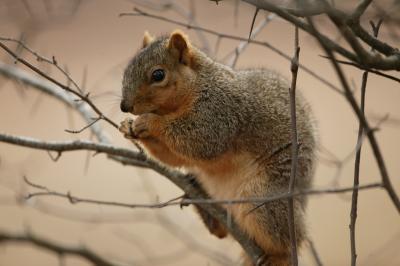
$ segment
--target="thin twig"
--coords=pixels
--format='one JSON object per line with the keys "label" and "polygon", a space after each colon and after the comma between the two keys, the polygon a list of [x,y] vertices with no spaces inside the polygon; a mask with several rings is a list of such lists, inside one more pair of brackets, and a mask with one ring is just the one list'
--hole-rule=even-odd
{"label": "thin twig", "polygon": [[365,0],[361,1],[350,16],[350,18],[354,20],[358,20],[359,21],[361,17],[364,13],[370,4],[371,4],[372,0]]}
{"label": "thin twig", "polygon": [[53,156],[50,151],[47,151],[48,154],[50,158],[53,162],[57,162],[61,156],[62,154],[62,152],[57,152],[56,156]]}
{"label": "thin twig", "polygon": [[[351,213],[350,212],[351,221],[349,226],[350,230],[351,250],[351,265],[354,266],[356,265],[356,260],[357,256],[356,252],[355,235],[355,225],[357,217],[358,190],[354,190],[352,194]],[[353,185],[358,187],[359,183],[359,176],[361,157],[361,150],[362,148],[361,139],[363,135],[363,127],[361,123],[359,123],[359,127],[357,140],[357,144],[359,147],[357,150],[355,160],[354,174],[354,178]],[[364,72],[362,77],[361,94],[361,102],[360,107],[363,114],[365,114],[364,109],[365,111],[365,96],[367,80],[368,76],[368,72]]]}
{"label": "thin twig", "polygon": [[[375,70],[353,62],[341,60],[337,59],[337,62],[341,64],[353,66],[358,68],[362,70],[368,71],[370,73],[377,74],[375,75],[381,76],[394,81],[399,82],[400,82],[400,78],[384,73],[380,71]],[[331,59],[326,56],[322,55],[321,55],[322,58]]]}
{"label": "thin twig", "polygon": [[[24,49],[37,58],[35,59],[39,62],[45,62],[56,67],[67,79],[68,83],[72,83],[77,90],[81,93],[83,93],[83,91],[72,78],[69,73],[67,68],[63,69],[58,63],[55,57],[54,56],[50,59],[43,56],[38,53],[25,44],[22,40],[19,40],[11,38],[4,37],[0,37],[0,40],[3,41],[13,42],[18,44],[18,47],[20,47]],[[69,88],[69,84],[67,85]]]}
{"label": "thin twig", "polygon": [[[73,196],[70,192],[64,193],[52,190],[42,185],[36,184],[24,177],[25,183],[32,187],[42,191],[29,193],[25,196],[25,199],[44,196],[50,196],[63,198],[68,200],[71,204],[82,203],[128,208],[161,208],[169,206],[178,206],[196,204],[201,206],[205,205],[220,204],[233,205],[251,203],[259,203],[259,206],[283,199],[287,199],[312,195],[319,195],[330,194],[347,193],[357,189],[360,190],[382,188],[382,183],[372,183],[365,185],[361,185],[353,187],[319,189],[299,190],[290,194],[286,192],[279,193],[275,195],[271,195],[264,197],[255,197],[221,200],[206,198],[187,198],[187,195],[183,196],[178,196],[161,203],[143,203],[139,204],[135,203],[127,203],[110,201],[106,201]],[[249,211],[250,212],[255,210],[255,208]]]}
{"label": "thin twig", "polygon": [[[294,43],[294,55],[291,64],[292,81],[291,86],[289,89],[290,102],[291,138],[291,169],[288,193],[293,194],[295,187],[295,183],[297,171],[298,161],[298,137],[297,133],[296,112],[296,88],[297,78],[299,59],[300,48],[299,43],[299,35],[298,28],[299,27],[295,26]],[[291,246],[291,261],[293,266],[298,266],[297,249],[297,243],[295,226],[294,211],[294,198],[289,198],[288,203],[288,219],[289,231]]]}
{"label": "thin twig", "polygon": [[71,130],[65,129],[66,132],[73,134],[78,134],[82,132],[86,129],[90,127],[99,121],[103,119],[103,118],[104,117],[100,116],[99,117],[95,119],[90,123],[82,128],[78,130]]}
{"label": "thin twig", "polygon": [[250,30],[248,38],[250,41],[252,33],[255,21],[258,13],[260,9],[256,7],[256,8],[252,21]]}
{"label": "thin twig", "polygon": [[56,243],[28,232],[24,234],[13,234],[5,232],[0,232],[0,242],[19,243],[29,243],[36,246],[52,252],[58,255],[74,255],[85,259],[97,266],[117,266],[117,264],[109,261],[103,258],[96,253],[84,247],[79,247],[69,246],[58,243]]}
{"label": "thin twig", "polygon": [[242,54],[250,43],[252,43],[248,41],[251,40],[255,38],[262,30],[264,28],[277,16],[274,13],[270,14],[263,20],[254,28],[251,29],[251,33],[249,35],[249,39],[246,41],[241,41],[234,50],[227,54],[227,55],[221,60],[226,62],[227,64],[233,68],[235,67],[238,60],[239,55]]}
{"label": "thin twig", "polygon": [[309,237],[307,240],[307,241],[309,245],[311,252],[315,261],[315,263],[317,266],[321,266],[323,265],[319,255],[315,246],[313,242]]}
{"label": "thin twig", "polygon": [[31,187],[41,190],[42,191],[29,193],[25,197],[26,200],[37,197],[46,196],[51,196],[63,198],[68,200],[72,204],[84,203],[89,204],[94,204],[98,205],[118,207],[133,208],[161,208],[172,205],[176,205],[180,203],[184,195],[175,197],[171,199],[164,202],[149,204],[131,204],[127,203],[110,201],[98,200],[80,197],[74,196],[70,193],[72,192],[63,193],[52,190],[44,186],[34,183],[24,176],[24,182]]}
{"label": "thin twig", "polygon": [[118,125],[102,113],[98,108],[89,98],[89,93],[85,95],[83,95],[67,86],[64,85],[55,79],[49,76],[45,73],[27,61],[19,57],[11,50],[5,45],[1,42],[0,43],[0,47],[13,57],[19,62],[26,66],[41,76],[54,84],[58,86],[62,89],[73,94],[83,101],[87,103],[93,110],[96,113],[100,116],[103,116],[103,119],[106,121],[111,125],[116,128],[118,128]]}
{"label": "thin twig", "polygon": [[[91,141],[80,140],[70,141],[43,141],[36,139],[28,137],[18,136],[9,135],[0,133],[0,142],[3,142],[31,148],[49,151],[55,151],[59,153],[59,155],[64,152],[82,150],[87,150],[94,151],[98,153],[105,153],[109,155],[121,156],[128,159],[137,160],[138,162],[143,161],[143,157],[140,153],[130,149],[122,148],[109,144],[91,142]],[[146,161],[141,164],[146,166]]]}
{"label": "thin twig", "polygon": [[[350,222],[349,229],[350,227],[351,257],[351,265],[356,266],[357,257],[356,246],[356,240],[355,229],[357,216],[358,194],[358,190],[354,190],[352,194],[352,199],[350,217]],[[356,153],[354,171],[354,177],[353,186],[359,186],[359,179],[361,156],[362,140],[364,128],[361,122],[359,122],[359,125],[357,141],[357,146],[359,146]],[[362,76],[361,95],[361,99],[360,108],[363,115],[365,116],[365,100],[366,88],[368,76],[368,71],[365,71]],[[374,24],[372,25],[374,36],[377,37],[382,20],[381,19],[376,28]],[[360,5],[362,8],[366,8],[371,1],[363,1]],[[368,3],[362,6],[361,4]]]}

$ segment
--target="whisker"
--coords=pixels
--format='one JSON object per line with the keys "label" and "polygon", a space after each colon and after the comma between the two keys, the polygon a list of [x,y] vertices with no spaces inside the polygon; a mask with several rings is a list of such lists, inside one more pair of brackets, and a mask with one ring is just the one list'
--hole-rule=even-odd
{"label": "whisker", "polygon": [[90,96],[93,98],[91,99],[100,100],[107,100],[118,101],[118,102],[122,100],[122,96],[121,95],[114,92],[112,92],[108,91],[110,92],[105,92],[97,94]]}

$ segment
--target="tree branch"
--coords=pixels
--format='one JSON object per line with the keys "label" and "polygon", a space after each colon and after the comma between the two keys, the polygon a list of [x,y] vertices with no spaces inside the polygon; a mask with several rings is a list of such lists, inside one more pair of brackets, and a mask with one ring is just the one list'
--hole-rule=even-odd
{"label": "tree branch", "polygon": [[13,234],[5,232],[0,232],[0,242],[19,243],[27,243],[50,251],[58,255],[74,255],[85,259],[97,266],[117,266],[117,264],[109,261],[101,257],[97,254],[90,250],[84,247],[77,247],[64,245],[57,243],[51,241],[40,237],[28,232],[24,234]]}
{"label": "tree branch", "polygon": [[[350,228],[351,250],[351,265],[354,266],[356,265],[356,258],[357,258],[355,242],[355,225],[357,217],[358,190],[354,190],[352,194],[351,215],[351,221],[349,226]],[[358,187],[359,183],[359,176],[361,157],[362,140],[363,134],[363,127],[361,123],[359,123],[359,127],[357,141],[357,146],[359,146],[356,153],[355,161],[354,174],[354,178],[353,185]],[[368,76],[368,72],[364,72],[363,74],[361,90],[361,111],[365,116],[365,96],[367,80]]]}
{"label": "tree branch", "polygon": [[93,110],[96,113],[115,128],[118,128],[118,125],[102,113],[97,107],[89,98],[89,94],[83,95],[79,92],[78,92],[63,84],[51,77],[27,61],[21,58],[0,41],[0,47],[10,55],[17,61],[21,63],[29,68],[33,71],[52,83],[64,90],[71,93],[76,96],[81,100],[87,103]]}
{"label": "tree branch", "polygon": [[118,207],[132,208],[161,208],[172,205],[180,204],[181,200],[184,196],[179,196],[164,202],[151,204],[131,204],[119,202],[99,200],[85,198],[81,197],[73,196],[71,192],[63,193],[52,190],[44,186],[36,184],[32,182],[25,177],[24,178],[25,183],[31,187],[41,190],[37,192],[28,193],[25,197],[26,200],[37,197],[48,196],[52,196],[66,199],[72,204],[84,203],[89,204],[94,204],[98,205]]}
{"label": "tree branch", "polygon": [[371,4],[372,0],[362,0],[355,9],[353,13],[350,16],[351,19],[355,21],[359,21],[361,17],[369,6]]}
{"label": "tree branch", "polygon": [[[285,10],[275,5],[263,0],[242,0],[248,3],[259,8],[275,13],[282,18],[309,33],[312,33],[312,28],[306,23],[292,15]],[[356,61],[356,55],[338,45],[322,34],[321,36],[322,41],[331,49],[334,50],[352,61]]]}
{"label": "tree branch", "polygon": [[307,16],[307,20],[311,26],[313,31],[313,35],[319,42],[321,46],[325,51],[331,60],[331,62],[345,91],[345,96],[350,105],[355,113],[365,131],[369,141],[375,158],[382,178],[382,183],[394,205],[398,212],[400,212],[400,202],[398,197],[392,185],[378,144],[376,140],[374,132],[370,126],[364,115],[361,111],[356,101],[348,83],[340,66],[337,62],[335,56],[330,48],[326,44],[322,39],[320,34],[314,26],[311,18]]}
{"label": "tree branch", "polygon": [[[77,98],[72,95],[64,90],[44,79],[39,78],[30,73],[11,65],[6,64],[0,61],[0,74],[12,80],[16,80],[36,89],[60,101],[78,112],[89,125],[93,121],[93,117],[95,114],[89,105],[85,102],[77,101]],[[100,142],[109,143],[110,141],[108,136],[98,124],[93,124],[95,125],[91,125],[90,129]]]}
{"label": "tree branch", "polygon": [[4,134],[0,133],[0,142],[3,142],[31,148],[49,151],[55,151],[60,153],[69,151],[84,150],[89,150],[94,151],[98,153],[105,153],[111,155],[119,156],[138,161],[138,163],[140,162],[144,165],[145,162],[141,162],[145,160],[145,159],[141,153],[129,149],[117,147],[110,144],[96,143],[89,141],[82,140],[68,141],[43,141],[28,137],[16,136]]}
{"label": "tree branch", "polygon": [[[357,216],[358,190],[354,190],[352,194],[352,200],[350,218],[350,224],[349,226],[350,230],[351,252],[351,265],[356,266],[357,255],[356,250],[356,245],[355,228]],[[361,157],[362,138],[364,133],[363,126],[360,121],[359,125],[357,141],[357,146],[359,146],[356,153],[355,161],[354,174],[354,178],[353,185],[358,187],[359,183],[359,177]],[[360,108],[363,115],[365,116],[365,100],[366,88],[368,76],[368,71],[365,71],[362,76],[361,95],[361,99]],[[381,19],[376,28],[372,22],[372,26],[375,37],[377,37],[382,20]],[[365,10],[371,1],[366,0],[359,5]],[[363,5],[363,3],[367,3]]]}
{"label": "tree branch", "polygon": [[[300,48],[299,43],[299,35],[298,28],[299,27],[295,26],[294,43],[294,55],[291,64],[292,81],[289,90],[290,102],[291,138],[291,169],[288,192],[289,194],[293,194],[295,187],[295,182],[297,173],[298,159],[298,137],[297,133],[296,110],[296,88],[299,59]],[[291,261],[293,266],[298,266],[297,249],[297,243],[295,226],[294,217],[294,199],[292,196],[288,201],[288,218],[289,232],[291,244]]]}
{"label": "tree branch", "polygon": [[[357,63],[348,61],[340,60],[337,59],[336,61],[341,64],[345,65],[349,65],[355,67],[359,69],[364,70],[379,76],[392,80],[398,82],[400,82],[400,78],[384,73],[380,71],[375,70],[359,64]],[[323,58],[331,59],[329,57],[322,55],[320,56]]]}
{"label": "tree branch", "polygon": [[[352,20],[343,12],[332,7],[324,0],[320,0],[321,4],[324,5],[323,12],[333,17],[335,22],[343,33],[357,54],[357,55],[351,52],[337,44],[324,35],[319,32],[319,40],[329,49],[338,53],[354,62],[365,65],[367,67],[385,70],[400,70],[400,52],[396,49],[380,41],[373,37],[360,26],[359,21]],[[313,27],[291,14],[286,10],[271,3],[266,0],[242,0],[258,8],[266,10],[275,13],[285,20],[297,26],[312,35],[316,34]],[[358,43],[354,35],[362,39],[366,43],[378,51],[386,55],[388,57],[383,57],[378,54],[373,54],[366,51]],[[343,27],[338,25],[345,25],[351,29],[351,31]]]}
{"label": "tree branch", "polygon": [[262,206],[278,200],[307,196],[329,194],[339,194],[351,192],[355,190],[365,190],[370,189],[383,188],[382,183],[373,183],[362,185],[348,187],[338,188],[314,189],[304,190],[300,190],[290,193],[279,193],[274,195],[270,195],[266,197],[255,197],[220,200],[208,198],[188,198],[187,195],[175,197],[166,201],[159,203],[126,203],[91,199],[75,196],[73,196],[70,192],[64,193],[52,190],[42,185],[35,184],[24,177],[25,183],[34,188],[41,191],[27,194],[26,199],[45,196],[52,196],[67,199],[72,204],[81,203],[111,206],[129,208],[161,208],[169,206],[184,206],[192,204],[205,205],[221,204],[228,205],[233,205],[251,203],[258,203],[259,205],[249,211],[249,213]]}
{"label": "tree branch", "polygon": [[38,53],[29,47],[23,42],[20,40],[14,39],[12,38],[0,37],[1,42],[2,41],[13,42],[18,44],[18,46],[32,54],[34,56],[35,56],[37,61],[40,62],[44,62],[51,65],[55,66],[67,79],[68,83],[72,83],[77,90],[82,94],[83,92],[82,88],[75,82],[69,74],[67,70],[63,69],[58,63],[55,57],[54,56],[50,59],[43,56]]}

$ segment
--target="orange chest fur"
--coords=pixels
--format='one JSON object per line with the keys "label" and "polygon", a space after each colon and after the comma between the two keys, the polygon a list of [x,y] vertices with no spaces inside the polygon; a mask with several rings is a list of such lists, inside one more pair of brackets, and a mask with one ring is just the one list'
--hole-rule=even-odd
{"label": "orange chest fur", "polygon": [[195,171],[201,183],[212,198],[224,200],[225,199],[232,199],[245,197],[242,189],[252,178],[256,178],[258,168],[250,154],[234,154],[229,152],[214,160],[197,162],[190,170]]}

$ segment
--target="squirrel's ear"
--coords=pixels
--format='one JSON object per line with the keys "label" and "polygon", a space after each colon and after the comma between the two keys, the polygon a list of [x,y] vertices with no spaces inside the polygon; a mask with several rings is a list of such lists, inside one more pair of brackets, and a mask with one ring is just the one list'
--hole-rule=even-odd
{"label": "squirrel's ear", "polygon": [[168,47],[172,52],[172,53],[178,57],[179,62],[188,65],[190,61],[190,43],[187,36],[181,31],[179,30],[175,30],[171,35],[169,40]]}
{"label": "squirrel's ear", "polygon": [[142,48],[148,47],[147,46],[154,41],[154,37],[150,35],[148,31],[146,31],[145,30],[144,35],[143,41]]}

